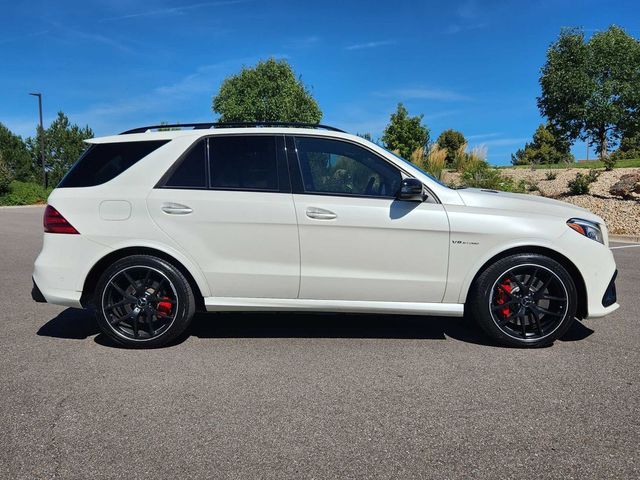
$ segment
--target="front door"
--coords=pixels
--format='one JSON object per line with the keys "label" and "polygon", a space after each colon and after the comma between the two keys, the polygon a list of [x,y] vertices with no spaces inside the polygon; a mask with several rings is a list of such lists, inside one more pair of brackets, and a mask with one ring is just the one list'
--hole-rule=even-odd
{"label": "front door", "polygon": [[300,235],[301,269],[300,298],[309,299],[372,301],[441,302],[445,291],[448,264],[449,230],[447,215],[442,205],[433,201],[418,202],[400,201],[394,198],[404,175],[396,166],[365,148],[347,141],[326,138],[298,136],[286,143],[296,143],[289,148],[289,160],[292,165],[292,182],[295,187],[294,200]]}

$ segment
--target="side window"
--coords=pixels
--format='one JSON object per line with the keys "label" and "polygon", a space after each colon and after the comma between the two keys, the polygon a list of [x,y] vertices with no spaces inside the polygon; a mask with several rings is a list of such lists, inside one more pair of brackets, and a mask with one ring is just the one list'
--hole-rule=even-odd
{"label": "side window", "polygon": [[305,191],[312,193],[329,193],[365,196],[391,197],[395,196],[401,184],[402,178],[400,171],[392,165],[362,147],[344,141],[309,137],[295,137],[296,145]]}
{"label": "side window", "polygon": [[90,146],[59,183],[58,188],[79,187],[87,187],[99,185],[108,182],[119,175],[152,152],[168,142],[170,140],[157,140],[153,141],[137,141],[94,144]]}
{"label": "side window", "polygon": [[180,188],[206,188],[206,139],[203,139],[191,148],[171,175],[165,184],[165,187]]}
{"label": "side window", "polygon": [[278,178],[278,170],[276,154],[276,137],[267,135],[239,135],[235,136],[213,136],[209,138],[210,170],[210,188],[257,190],[277,191],[279,187]]}

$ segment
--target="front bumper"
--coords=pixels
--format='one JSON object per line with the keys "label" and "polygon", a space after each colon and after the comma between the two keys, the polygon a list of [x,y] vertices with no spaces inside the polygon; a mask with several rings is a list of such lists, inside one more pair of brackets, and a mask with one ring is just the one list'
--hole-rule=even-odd
{"label": "front bumper", "polygon": [[615,260],[612,252],[608,247],[578,234],[569,228],[556,242],[559,251],[569,259],[577,268],[583,279],[586,292],[586,313],[585,318],[597,318],[605,316],[618,309],[620,304],[616,303],[615,292],[615,278],[617,270]]}
{"label": "front bumper", "polygon": [[602,303],[603,307],[608,307],[616,303],[617,299],[617,296],[615,282],[618,273],[617,269],[614,273],[602,299]]}

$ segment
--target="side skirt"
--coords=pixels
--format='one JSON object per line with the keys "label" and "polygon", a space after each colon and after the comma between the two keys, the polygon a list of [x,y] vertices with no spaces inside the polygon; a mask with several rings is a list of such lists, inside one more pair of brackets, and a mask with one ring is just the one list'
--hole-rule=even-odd
{"label": "side skirt", "polygon": [[464,315],[464,304],[440,303],[386,302],[374,301],[317,300],[311,299],[284,299],[262,298],[212,297],[205,297],[204,302],[207,311],[300,311],[367,313],[390,313],[412,315],[422,314],[426,315],[460,317]]}

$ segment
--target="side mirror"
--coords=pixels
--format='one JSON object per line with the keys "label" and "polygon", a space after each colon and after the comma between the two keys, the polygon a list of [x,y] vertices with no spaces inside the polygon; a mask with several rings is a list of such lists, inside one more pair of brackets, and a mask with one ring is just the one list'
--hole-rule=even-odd
{"label": "side mirror", "polygon": [[421,202],[424,201],[423,186],[422,182],[417,179],[413,178],[406,178],[402,180],[400,190],[398,191],[397,198],[400,200],[413,201],[417,201]]}

